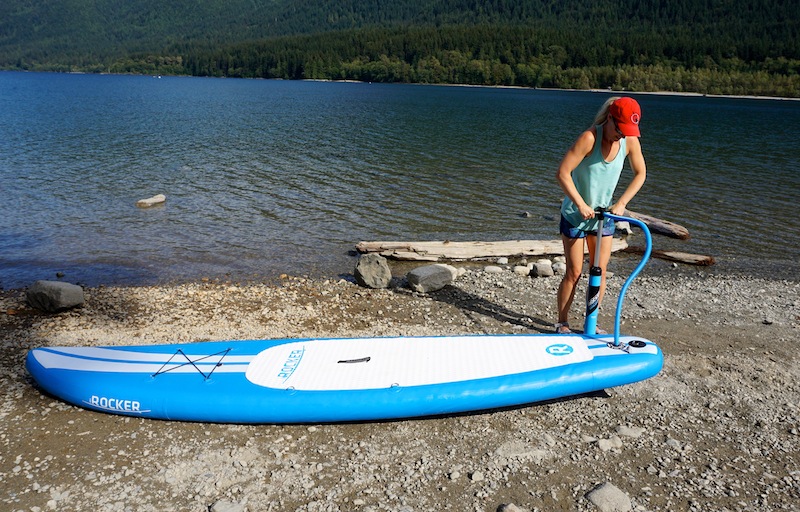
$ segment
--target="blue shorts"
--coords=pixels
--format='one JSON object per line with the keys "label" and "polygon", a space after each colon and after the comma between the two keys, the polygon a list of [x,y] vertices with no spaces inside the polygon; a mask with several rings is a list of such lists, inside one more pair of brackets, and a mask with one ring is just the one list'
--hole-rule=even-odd
{"label": "blue shorts", "polygon": [[[585,231],[575,227],[562,215],[561,217],[559,230],[562,235],[572,239],[584,238],[588,235],[593,236],[597,234],[596,230],[589,231]],[[610,218],[604,218],[603,222],[602,237],[613,236],[615,232],[615,222]]]}

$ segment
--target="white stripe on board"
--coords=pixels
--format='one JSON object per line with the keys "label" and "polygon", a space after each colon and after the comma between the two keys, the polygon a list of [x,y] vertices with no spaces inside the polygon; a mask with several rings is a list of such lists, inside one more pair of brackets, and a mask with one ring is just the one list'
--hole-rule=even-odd
{"label": "white stripe on board", "polygon": [[220,360],[220,356],[208,358],[201,362],[195,362],[194,366],[181,356],[176,357],[171,363],[165,365],[165,362],[123,362],[98,359],[90,359],[38,349],[31,352],[33,356],[44,368],[51,369],[96,372],[154,374],[158,372],[183,373],[198,373],[198,367],[205,375],[211,372],[218,373],[243,373],[247,369],[247,364],[226,364],[224,357],[222,366],[215,366]]}
{"label": "white stripe on board", "polygon": [[[44,347],[36,350],[56,352],[76,357],[91,359],[104,360],[112,362],[143,362],[164,363],[171,359],[180,358],[186,359],[176,352],[144,352],[121,349],[97,347]],[[250,363],[256,355],[225,355],[224,362],[229,363]],[[198,350],[202,349],[202,343],[190,348],[193,353],[186,353],[190,358],[195,359],[209,356],[218,357],[217,352],[197,354]],[[190,347],[182,347],[185,354]]]}

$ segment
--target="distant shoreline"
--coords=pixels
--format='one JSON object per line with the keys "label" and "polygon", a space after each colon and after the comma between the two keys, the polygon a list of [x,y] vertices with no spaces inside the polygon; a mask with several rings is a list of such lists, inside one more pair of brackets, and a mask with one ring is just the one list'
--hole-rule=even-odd
{"label": "distant shoreline", "polygon": [[791,97],[752,95],[720,95],[692,92],[660,91],[623,91],[603,89],[585,89],[532,87],[509,85],[490,85],[468,84],[444,83],[439,84],[407,82],[366,82],[355,80],[306,79],[302,79],[298,81],[317,82],[340,83],[371,84],[375,83],[388,84],[392,85],[396,84],[426,86],[455,87],[478,88],[531,90],[563,92],[581,92],[602,93],[616,95],[647,95],[666,96],[699,97],[730,99],[774,100],[785,101],[800,101],[800,97]]}
{"label": "distant shoreline", "polygon": [[728,99],[778,100],[781,101],[800,101],[800,98],[763,96],[751,95],[718,95],[690,92],[660,91],[622,91],[602,89],[569,89],[547,88],[535,88],[519,86],[492,86],[461,84],[419,84],[422,85],[442,85],[458,87],[480,87],[506,89],[538,90],[560,92],[583,92],[598,93],[614,95],[643,95],[666,96],[695,97],[700,97]]}
{"label": "distant shoreline", "polygon": [[[367,82],[356,80],[308,79],[299,79],[298,82],[318,82],[367,84],[378,83],[390,85],[400,84],[405,85],[480,88],[509,89],[600,93],[619,95],[647,95],[668,96],[701,97],[729,99],[748,99],[757,100],[800,101],[800,97],[765,96],[759,95],[721,95],[691,92],[661,91],[622,91],[603,89],[585,89],[532,87],[509,85],[490,85],[443,83],[389,82]],[[94,75],[146,76],[152,76],[157,78],[168,77],[212,78],[246,80],[268,80],[293,81],[280,78],[241,78],[219,77],[207,77],[191,75],[173,75],[163,74],[159,75],[143,74],[111,73],[106,72],[96,73],[81,71],[71,71],[70,72],[14,70],[7,69],[0,72],[45,73],[87,75]]]}

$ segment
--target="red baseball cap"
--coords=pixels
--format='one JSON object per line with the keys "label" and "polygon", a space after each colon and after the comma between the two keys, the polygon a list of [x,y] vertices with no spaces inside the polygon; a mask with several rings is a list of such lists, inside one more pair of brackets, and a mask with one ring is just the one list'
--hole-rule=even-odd
{"label": "red baseball cap", "polygon": [[637,101],[629,97],[623,97],[614,101],[609,108],[609,112],[622,135],[640,137],[639,123],[641,118],[641,109]]}

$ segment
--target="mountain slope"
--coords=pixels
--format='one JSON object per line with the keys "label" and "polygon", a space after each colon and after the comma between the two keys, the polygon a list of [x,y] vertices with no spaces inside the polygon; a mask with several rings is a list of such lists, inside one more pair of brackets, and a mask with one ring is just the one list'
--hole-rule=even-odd
{"label": "mountain slope", "polygon": [[5,0],[0,5],[0,65],[8,65],[19,59],[89,60],[114,58],[137,52],[152,52],[187,44],[218,45],[284,35],[305,34],[377,26],[507,24],[531,24],[572,30],[593,31],[629,27],[644,33],[667,29],[714,36],[733,50],[742,46],[753,47],[758,54],[799,58],[798,31],[800,24],[800,3],[793,0],[593,0],[200,0],[135,0],[123,2],[111,0]]}
{"label": "mountain slope", "polygon": [[[619,87],[647,90],[659,88],[713,92],[721,89],[707,84],[728,82],[722,90],[782,94],[800,87],[800,2],[793,0],[251,0],[4,0],[0,5],[0,69],[190,74],[277,78],[313,78],[527,85],[549,87]],[[704,70],[708,77],[686,76],[686,70]]]}

